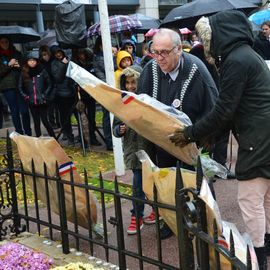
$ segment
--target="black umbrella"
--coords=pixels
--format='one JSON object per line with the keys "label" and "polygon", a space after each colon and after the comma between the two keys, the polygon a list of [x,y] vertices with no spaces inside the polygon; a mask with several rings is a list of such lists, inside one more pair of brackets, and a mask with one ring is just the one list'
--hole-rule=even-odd
{"label": "black umbrella", "polygon": [[185,4],[179,7],[172,9],[167,15],[161,23],[161,27],[174,27],[178,28],[183,27],[187,27],[194,30],[194,27],[199,18],[204,15],[210,15],[220,11],[227,10],[236,9],[248,12],[258,7],[250,1],[242,0],[197,0],[190,3]]}
{"label": "black umbrella", "polygon": [[131,17],[136,19],[141,22],[142,26],[138,28],[133,30],[133,32],[138,33],[145,33],[150,29],[155,29],[159,28],[161,22],[160,20],[153,17],[147,16],[143,14],[140,13],[130,14]]}
{"label": "black umbrella", "polygon": [[41,33],[40,32],[41,39],[37,42],[37,46],[39,47],[45,45],[46,45],[50,47],[53,45],[57,45],[58,44],[56,40],[56,34],[54,29],[49,29],[51,30],[47,30]]}
{"label": "black umbrella", "polygon": [[0,37],[6,37],[12,41],[14,43],[25,43],[39,40],[40,39],[40,35],[33,29],[29,27],[15,26],[0,26]]}

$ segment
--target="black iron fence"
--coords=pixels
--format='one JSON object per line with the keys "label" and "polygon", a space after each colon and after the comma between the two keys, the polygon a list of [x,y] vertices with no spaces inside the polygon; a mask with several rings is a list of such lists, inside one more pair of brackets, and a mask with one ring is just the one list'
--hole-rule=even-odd
{"label": "black iron fence", "polygon": [[[48,238],[61,241],[63,254],[69,254],[71,246],[107,261],[114,262],[122,269],[145,269],[147,265],[149,269],[180,269],[184,270],[199,269],[222,269],[220,265],[221,256],[225,257],[231,265],[231,269],[251,269],[251,262],[249,250],[247,246],[247,261],[245,266],[235,255],[233,236],[231,232],[230,250],[227,249],[219,243],[217,226],[214,221],[213,229],[214,235],[210,236],[207,231],[206,207],[204,202],[198,197],[203,177],[200,161],[198,161],[197,178],[197,189],[184,189],[180,168],[177,169],[175,200],[176,206],[168,205],[158,202],[156,188],[154,188],[154,200],[150,201],[134,198],[119,191],[119,184],[116,178],[114,182],[114,191],[104,188],[104,181],[100,173],[100,186],[93,186],[88,184],[89,180],[86,171],[84,171],[84,184],[74,183],[71,170],[71,181],[61,180],[56,163],[57,174],[53,177],[48,176],[46,164],[44,164],[44,172],[40,174],[35,172],[35,166],[33,162],[31,172],[25,171],[19,162],[14,163],[11,141],[7,135],[6,144],[6,152],[1,160],[0,181],[0,240],[4,239],[9,234],[19,234],[24,231],[37,231],[39,235],[45,233]],[[152,206],[156,214],[155,237],[151,238],[153,243],[145,243],[140,231],[131,241],[126,235],[123,223],[123,204],[130,200],[136,204],[143,203]],[[178,235],[174,245],[178,245],[170,256],[174,256],[173,263],[169,263],[164,256],[163,244],[160,238],[160,224],[158,207],[176,212]],[[96,237],[92,227],[89,191],[100,193],[100,220],[103,225],[104,237]],[[87,199],[88,229],[83,229],[79,226],[77,218],[76,199],[75,189],[83,189]],[[51,210],[49,186],[50,181],[54,181],[57,187],[59,215],[55,215]],[[71,189],[72,199],[72,209],[73,223],[67,222],[67,211],[65,203],[65,185]],[[37,181],[44,181],[46,199],[46,203],[38,201]],[[30,175],[33,185],[33,202],[29,204],[26,180]],[[105,198],[106,193],[114,197],[114,203],[112,207],[106,207]],[[19,183],[21,187],[21,195],[23,203],[18,204],[18,187]],[[135,262],[136,268],[130,268]],[[153,249],[150,256],[148,250]],[[18,183],[17,176],[21,177]],[[210,256],[209,249],[213,251]],[[137,217],[137,225],[140,225]]]}

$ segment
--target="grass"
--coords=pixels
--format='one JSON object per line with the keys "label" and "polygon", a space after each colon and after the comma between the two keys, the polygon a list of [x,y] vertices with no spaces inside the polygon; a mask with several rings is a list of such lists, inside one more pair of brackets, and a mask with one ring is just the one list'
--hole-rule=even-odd
{"label": "grass", "polygon": [[[102,124],[103,112],[101,111],[96,111],[96,124],[97,126],[101,126]],[[77,125],[77,121],[74,115],[71,116],[71,121],[72,125]]]}
{"label": "grass", "polygon": [[[80,148],[70,147],[63,147],[68,156],[72,159],[76,166],[77,170],[83,178],[84,176],[84,169],[85,167],[89,180],[89,184],[98,187],[100,186],[100,181],[98,177],[99,172],[103,173],[114,169],[114,158],[112,153],[102,152],[87,152],[86,156],[83,158]],[[23,196],[21,178],[20,173],[15,175],[17,182],[17,193],[19,205],[23,203]],[[34,203],[34,196],[31,188],[27,186],[27,191],[26,189],[27,197],[27,203]],[[128,194],[132,195],[132,189],[128,186],[124,186],[120,184],[119,188],[121,193]],[[19,166],[19,158],[16,146],[17,145],[13,144],[15,166]],[[104,189],[114,190],[114,182],[104,180]],[[3,153],[5,152],[5,140],[0,138],[0,152]],[[2,170],[7,165],[2,155],[0,155],[0,166]],[[110,194],[105,194],[105,202],[108,203],[112,202],[113,198]],[[101,195],[99,192],[94,192],[96,196],[98,201],[100,201]]]}

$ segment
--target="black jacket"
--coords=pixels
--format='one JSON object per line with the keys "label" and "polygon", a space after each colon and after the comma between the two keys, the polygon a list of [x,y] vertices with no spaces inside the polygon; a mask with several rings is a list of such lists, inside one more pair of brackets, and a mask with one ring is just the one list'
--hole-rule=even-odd
{"label": "black jacket", "polygon": [[42,69],[37,75],[32,77],[26,85],[24,81],[22,76],[20,77],[19,84],[19,89],[20,93],[24,98],[29,97],[29,101],[30,105],[36,105],[34,106],[40,105],[46,103],[47,99],[47,98],[52,90],[52,85],[51,80],[49,75],[45,69]]}
{"label": "black jacket", "polygon": [[17,89],[20,75],[21,68],[16,68],[10,67],[8,66],[8,62],[13,58],[18,60],[21,66],[22,62],[22,56],[20,52],[14,49],[13,53],[10,57],[3,55],[0,54],[0,91],[6,90],[9,89]]}
{"label": "black jacket", "polygon": [[[182,54],[182,60],[184,64],[180,66],[178,75],[176,81],[168,81],[162,71],[157,65],[155,60],[149,62],[144,68],[139,80],[138,91],[140,94],[145,93],[154,98],[154,85],[158,85],[157,94],[156,99],[166,105],[171,106],[176,99],[180,100],[181,93],[183,93],[184,85],[188,85],[185,92],[182,104],[182,111],[190,117],[192,123],[196,122],[208,113],[213,107],[218,96],[218,92],[215,84],[210,74],[205,66],[199,58],[184,52]],[[176,166],[176,158],[172,156],[162,149],[156,146],[156,153],[149,153],[154,162],[157,162],[158,167],[167,167]],[[156,64],[157,68],[157,82],[153,82],[155,81],[153,73],[153,69]],[[189,80],[194,66],[198,68],[191,80]],[[157,157],[156,161],[152,158]]]}
{"label": "black jacket", "polygon": [[232,125],[234,134],[239,144],[238,155],[236,166],[236,175],[238,180],[246,180],[261,177],[270,178],[270,80],[270,75],[269,70],[263,59],[252,49],[253,41],[253,35],[249,23],[244,14],[238,11],[226,11],[215,14],[209,18],[212,31],[211,52],[212,56],[216,59],[220,59],[220,94],[214,109],[205,117],[187,129],[187,132],[192,141],[206,135],[215,135],[215,131],[221,131]]}
{"label": "black jacket", "polygon": [[264,37],[262,33],[260,33],[255,40],[254,46],[254,50],[265,60],[270,60],[270,41],[267,40],[265,36]]}
{"label": "black jacket", "polygon": [[53,80],[55,84],[56,90],[56,96],[63,97],[74,97],[75,95],[75,82],[71,79],[66,76],[67,64],[63,63],[63,62],[56,59],[54,59],[51,65],[51,69]]}

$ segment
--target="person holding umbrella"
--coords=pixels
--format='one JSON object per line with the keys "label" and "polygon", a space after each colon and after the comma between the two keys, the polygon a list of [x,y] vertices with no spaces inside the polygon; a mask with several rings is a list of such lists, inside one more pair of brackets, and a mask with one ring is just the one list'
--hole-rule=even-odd
{"label": "person holding umbrella", "polygon": [[203,42],[206,56],[211,61],[216,60],[220,67],[220,93],[215,106],[208,114],[192,125],[181,130],[177,129],[171,139],[177,146],[182,147],[191,142],[206,138],[210,141],[215,141],[218,134],[222,134],[232,128],[235,137],[239,146],[235,172],[238,180],[238,201],[244,221],[246,229],[250,236],[255,248],[260,270],[267,270],[267,258],[270,254],[270,142],[270,81],[269,70],[265,62],[252,48],[254,41],[251,26],[245,15],[238,11],[224,11],[207,18],[203,17],[196,24],[197,31]]}
{"label": "person holding umbrella", "polygon": [[32,134],[31,130],[30,121],[30,117],[27,105],[18,93],[18,83],[20,75],[21,67],[21,61],[22,57],[19,51],[17,51],[7,36],[0,36],[0,90],[3,94],[7,102],[11,112],[12,120],[16,132],[30,136]]}

